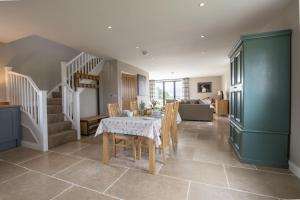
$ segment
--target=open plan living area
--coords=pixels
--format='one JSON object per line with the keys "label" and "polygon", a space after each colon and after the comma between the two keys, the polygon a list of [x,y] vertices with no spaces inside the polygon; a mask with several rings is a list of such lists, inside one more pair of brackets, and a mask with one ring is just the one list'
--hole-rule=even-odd
{"label": "open plan living area", "polygon": [[300,199],[300,84],[300,4],[298,0],[124,0],[0,0],[0,200],[275,200]]}

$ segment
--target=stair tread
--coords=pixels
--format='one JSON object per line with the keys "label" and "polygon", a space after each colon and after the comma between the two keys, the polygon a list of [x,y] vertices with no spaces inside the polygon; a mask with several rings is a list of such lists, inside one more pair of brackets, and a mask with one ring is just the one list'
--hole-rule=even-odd
{"label": "stair tread", "polygon": [[57,122],[51,123],[51,125],[56,125],[67,124],[71,124],[71,122],[69,121],[61,121]]}
{"label": "stair tread", "polygon": [[66,134],[72,133],[76,133],[76,130],[72,129],[68,130],[66,130],[58,132],[54,134],[48,135],[48,137],[53,137]]}
{"label": "stair tread", "polygon": [[62,115],[64,116],[64,114],[62,113],[49,113],[48,116]]}

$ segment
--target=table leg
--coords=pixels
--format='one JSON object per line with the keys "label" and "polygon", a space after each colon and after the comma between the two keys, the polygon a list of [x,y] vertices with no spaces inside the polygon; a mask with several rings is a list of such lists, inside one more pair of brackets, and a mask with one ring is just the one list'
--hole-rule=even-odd
{"label": "table leg", "polygon": [[109,151],[109,135],[106,131],[104,134],[103,132],[103,157],[102,159],[103,163],[107,163],[108,162],[110,158]]}
{"label": "table leg", "polygon": [[153,140],[152,139],[148,139],[149,156],[149,173],[155,175],[156,171],[155,166],[156,168],[155,157],[155,145]]}

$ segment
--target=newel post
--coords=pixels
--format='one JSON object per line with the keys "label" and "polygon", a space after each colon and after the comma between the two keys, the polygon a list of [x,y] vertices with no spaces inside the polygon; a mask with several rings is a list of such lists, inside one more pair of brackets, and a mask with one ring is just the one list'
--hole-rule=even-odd
{"label": "newel post", "polygon": [[77,131],[77,139],[80,140],[81,136],[80,118],[80,95],[79,91],[75,91],[74,94],[74,114],[73,112],[74,116],[75,128]]}
{"label": "newel post", "polygon": [[38,108],[40,109],[38,115],[39,115],[38,118],[39,127],[41,132],[42,138],[41,137],[42,149],[44,151],[48,151],[48,128],[47,111],[47,91],[39,91]]}
{"label": "newel post", "polygon": [[63,113],[65,114],[67,113],[66,102],[66,92],[67,76],[67,69],[66,62],[61,62],[61,80],[62,96],[62,101]]}

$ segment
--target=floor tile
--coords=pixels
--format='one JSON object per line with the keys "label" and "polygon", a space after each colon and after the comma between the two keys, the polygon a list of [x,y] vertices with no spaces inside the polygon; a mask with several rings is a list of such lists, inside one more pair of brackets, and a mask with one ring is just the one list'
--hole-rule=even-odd
{"label": "floor tile", "polygon": [[294,176],[282,174],[278,174],[256,170],[245,169],[232,167],[228,167],[230,168],[226,168],[230,185],[232,188],[264,195],[272,196],[285,199],[300,199],[300,180]]}
{"label": "floor tile", "polygon": [[186,199],[188,187],[188,182],[166,177],[160,176],[155,176],[137,171],[133,170],[129,170],[126,174],[113,185],[106,193],[122,198],[120,199],[141,200],[182,200]]}
{"label": "floor tile", "polygon": [[[149,167],[148,153],[144,153],[141,158],[141,160],[136,160],[134,161],[131,150],[123,151],[118,151],[118,152],[116,157],[111,157],[109,164],[110,165],[122,166],[128,168],[132,168],[143,171],[147,173],[148,173]],[[156,169],[160,169],[161,168],[163,164],[160,160],[161,160],[160,155],[157,155],[156,158]]]}
{"label": "floor tile", "polygon": [[94,135],[95,134],[88,136],[82,136],[81,138],[81,142],[91,144],[102,144],[102,137],[103,139],[102,135],[98,135],[96,138]]}
{"label": "floor tile", "polygon": [[245,164],[241,163],[235,155],[234,152],[222,151],[220,151],[216,149],[206,148],[201,148],[203,149],[198,149],[195,151],[194,158],[195,161],[200,161],[214,163],[219,164],[223,164],[226,166],[231,166],[247,168],[256,169],[255,166],[256,165]]}
{"label": "floor tile", "polygon": [[13,178],[26,172],[28,171],[25,169],[12,164],[7,163],[3,161],[0,161],[0,183],[9,179]]}
{"label": "floor tile", "polygon": [[82,188],[81,187],[73,186],[73,187],[65,192],[61,195],[54,199],[57,200],[116,200],[113,198],[111,198],[93,191]]}
{"label": "floor tile", "polygon": [[88,146],[89,144],[77,141],[73,142],[70,142],[57,147],[51,148],[50,150],[55,152],[67,154],[73,153],[80,150],[84,147]]}
{"label": "floor tile", "polygon": [[50,175],[52,175],[70,166],[71,165],[76,163],[82,159],[77,158],[52,152],[51,152],[39,157],[31,160],[20,164],[21,165],[30,169],[34,170]]}
{"label": "floor tile", "polygon": [[30,172],[11,180],[0,185],[0,199],[3,200],[48,200],[57,195],[70,186],[70,184],[64,182],[38,173]]}
{"label": "floor tile", "polygon": [[102,161],[102,145],[93,144],[83,148],[82,149],[71,154],[72,155],[84,158],[86,158],[94,160]]}
{"label": "floor tile", "polygon": [[174,153],[174,158],[181,159],[193,160],[194,155],[195,151],[195,148],[193,147],[188,146],[178,145],[175,152]]}
{"label": "floor tile", "polygon": [[209,163],[193,161],[176,159],[169,159],[160,171],[160,174],[176,177],[189,180],[197,181],[209,184],[217,185],[222,186],[227,186],[227,183],[225,174],[222,165],[213,164]]}
{"label": "floor tile", "polygon": [[18,163],[23,162],[41,155],[45,152],[42,152],[26,148],[22,147],[19,147],[12,150],[10,150],[6,152],[1,152],[0,155],[0,159],[6,160],[6,161],[14,163]]}
{"label": "floor tile", "polygon": [[93,189],[102,192],[120,176],[125,170],[124,168],[116,167],[103,164],[101,162],[89,160],[84,160],[84,161],[79,163],[79,164],[69,168],[65,171],[56,175],[56,177],[75,183],[79,185]]}
{"label": "floor tile", "polygon": [[235,191],[224,188],[221,188],[209,186],[197,183],[191,183],[191,184],[189,192],[189,200],[277,200],[274,198],[262,196],[258,196],[258,195]]}

